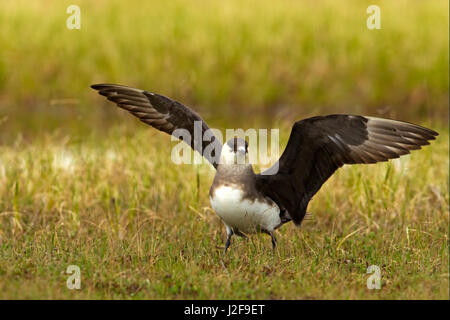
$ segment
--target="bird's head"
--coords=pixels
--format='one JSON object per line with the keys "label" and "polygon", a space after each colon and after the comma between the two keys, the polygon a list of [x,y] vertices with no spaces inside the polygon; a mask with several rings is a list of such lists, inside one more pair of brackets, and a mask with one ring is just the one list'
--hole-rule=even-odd
{"label": "bird's head", "polygon": [[248,151],[248,142],[242,138],[235,138],[228,140],[224,145],[222,149],[220,160],[220,164],[236,164],[240,165],[249,164]]}

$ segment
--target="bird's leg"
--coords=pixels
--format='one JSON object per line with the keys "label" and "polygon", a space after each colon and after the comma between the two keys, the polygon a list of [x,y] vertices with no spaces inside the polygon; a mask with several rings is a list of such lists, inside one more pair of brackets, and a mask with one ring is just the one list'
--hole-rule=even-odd
{"label": "bird's leg", "polygon": [[225,255],[231,243],[231,238],[232,234],[228,234],[227,237],[226,244],[225,242],[225,247],[223,253]]}
{"label": "bird's leg", "polygon": [[269,234],[271,237],[272,247],[274,251],[275,251],[277,244],[277,240],[275,236],[273,231],[271,232],[269,232]]}
{"label": "bird's leg", "polygon": [[275,251],[277,244],[277,240],[275,236],[274,231],[261,230],[262,232],[267,234],[271,236],[271,239],[273,251]]}
{"label": "bird's leg", "polygon": [[223,250],[223,255],[226,255],[227,250],[229,247],[231,243],[231,238],[233,234],[233,232],[231,228],[227,226],[226,225],[227,235],[227,239],[225,245],[224,252]]}

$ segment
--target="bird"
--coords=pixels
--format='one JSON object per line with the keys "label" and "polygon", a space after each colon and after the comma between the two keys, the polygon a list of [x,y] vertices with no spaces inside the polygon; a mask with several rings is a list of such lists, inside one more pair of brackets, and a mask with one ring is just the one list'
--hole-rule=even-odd
{"label": "bird", "polygon": [[[200,123],[202,136],[208,134],[210,139],[201,139],[195,138],[185,142],[209,161],[216,171],[209,193],[211,207],[225,225],[227,236],[223,252],[225,255],[234,235],[246,238],[248,234],[263,233],[270,235],[273,251],[277,245],[275,230],[291,221],[299,228],[307,213],[308,203],[335,171],[345,164],[370,164],[387,161],[407,154],[428,144],[438,136],[437,132],[421,126],[406,122],[376,117],[345,114],[336,114],[306,118],[294,123],[286,146],[278,161],[271,167],[257,174],[248,160],[248,142],[241,138],[235,137],[222,144],[199,115],[189,107],[162,95],[152,92],[116,84],[95,84],[90,87],[119,107],[128,111],[145,123],[172,136],[179,129],[187,130],[194,138],[195,122]],[[211,152],[201,154],[208,147]]]}

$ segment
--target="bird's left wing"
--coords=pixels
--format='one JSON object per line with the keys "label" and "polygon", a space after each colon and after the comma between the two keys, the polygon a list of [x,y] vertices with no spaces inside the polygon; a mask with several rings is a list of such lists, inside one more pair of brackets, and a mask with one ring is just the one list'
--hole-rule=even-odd
{"label": "bird's left wing", "polygon": [[[172,135],[176,129],[184,129],[188,131],[190,135],[190,146],[204,156],[216,169],[219,162],[220,151],[222,146],[221,142],[216,137],[205,122],[199,115],[189,108],[178,102],[164,96],[154,93],[121,85],[113,84],[97,84],[90,86],[111,101],[116,103],[119,107],[128,111],[145,123],[159,130]],[[200,134],[195,133],[195,123],[199,124]]]}
{"label": "bird's left wing", "polygon": [[266,174],[274,170],[270,168],[257,176],[257,188],[267,196],[274,200],[278,205],[286,209],[296,224],[299,226],[305,214],[308,203],[312,197],[332,174],[340,167],[345,164],[374,163],[384,161],[407,154],[412,150],[419,149],[424,145],[429,144],[428,140],[432,140],[439,134],[434,131],[414,124],[386,119],[348,115],[330,115],[310,118],[299,121],[294,124],[285,150],[276,165],[279,171],[275,174]]}

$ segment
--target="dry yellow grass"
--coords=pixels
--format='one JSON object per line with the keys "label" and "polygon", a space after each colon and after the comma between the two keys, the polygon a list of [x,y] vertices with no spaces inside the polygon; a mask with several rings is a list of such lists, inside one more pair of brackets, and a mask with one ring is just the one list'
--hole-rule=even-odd
{"label": "dry yellow grass", "polygon": [[[438,139],[424,149],[400,160],[386,164],[344,167],[330,179],[309,205],[314,219],[305,221],[300,230],[289,224],[280,230],[278,251],[272,256],[270,241],[266,235],[254,236],[249,241],[235,239],[228,256],[224,260],[226,271],[221,263],[221,249],[225,234],[222,224],[211,209],[207,195],[214,172],[209,166],[177,166],[170,162],[169,137],[139,125],[134,131],[120,126],[105,132],[79,137],[47,135],[35,140],[33,144],[18,140],[12,146],[0,146],[0,278],[0,298],[7,298],[244,298],[276,299],[317,298],[341,298],[448,299],[449,276],[448,213],[448,131],[442,130]],[[382,290],[372,292],[366,288],[366,268],[372,264],[380,266],[382,271]],[[71,264],[81,266],[82,289],[73,291],[66,289],[66,268]]]}

